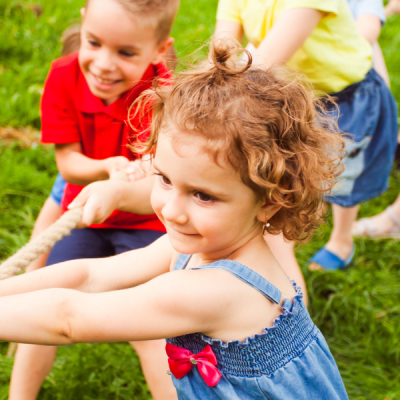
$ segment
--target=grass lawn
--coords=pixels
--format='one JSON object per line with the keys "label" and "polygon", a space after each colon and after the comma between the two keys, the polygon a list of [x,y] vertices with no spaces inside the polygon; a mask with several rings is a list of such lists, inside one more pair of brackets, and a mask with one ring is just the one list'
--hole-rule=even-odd
{"label": "grass lawn", "polygon": [[[297,254],[305,275],[310,297],[310,314],[323,332],[339,367],[351,400],[379,400],[400,399],[400,243],[392,240],[384,241],[356,240],[357,252],[353,266],[345,272],[307,272],[306,261],[328,238],[331,226],[329,214],[326,223],[310,243],[298,249]],[[65,0],[61,3],[54,0],[36,0],[44,13],[36,17],[30,0],[0,0],[0,126],[30,126],[40,129],[39,106],[40,95],[51,60],[59,56],[60,50],[59,38],[63,30],[78,19],[83,0]],[[55,366],[45,382],[39,398],[64,400],[71,399],[150,399],[137,359],[129,345],[123,344],[79,345],[61,348]],[[17,145],[5,146],[0,143],[0,259],[6,258],[27,242],[36,216],[51,188],[56,172],[53,149],[40,146],[24,148]],[[187,54],[203,43],[213,33],[217,0],[184,0],[173,31],[179,56]],[[393,93],[400,104],[400,17],[393,17],[384,27],[380,41],[391,76]],[[393,202],[399,192],[400,172],[393,171],[390,188],[386,195],[362,205],[361,216],[371,216]],[[8,385],[13,359],[5,356],[8,343],[0,343],[0,400],[7,399]]]}

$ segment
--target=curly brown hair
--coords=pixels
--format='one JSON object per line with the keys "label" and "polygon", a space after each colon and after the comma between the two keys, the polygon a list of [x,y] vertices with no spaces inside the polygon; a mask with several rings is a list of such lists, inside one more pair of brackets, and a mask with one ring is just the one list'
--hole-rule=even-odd
{"label": "curly brown hair", "polygon": [[[217,163],[220,155],[237,170],[244,184],[251,188],[259,199],[282,207],[269,221],[266,231],[274,235],[282,232],[286,239],[300,242],[308,238],[321,221],[320,204],[323,197],[333,186],[336,178],[343,170],[344,141],[337,127],[336,120],[330,117],[325,108],[325,100],[317,96],[301,75],[282,67],[265,70],[252,66],[251,55],[232,39],[212,41],[208,60],[178,75],[170,85],[155,85],[141,96],[132,106],[130,112],[134,114],[141,113],[150,103],[153,115],[150,134],[146,142],[133,145],[134,151],[144,154],[155,150],[161,129],[173,127],[169,132],[177,130],[179,134],[200,136],[205,139],[205,148]],[[238,56],[242,52],[248,53],[248,63],[241,62]]]}

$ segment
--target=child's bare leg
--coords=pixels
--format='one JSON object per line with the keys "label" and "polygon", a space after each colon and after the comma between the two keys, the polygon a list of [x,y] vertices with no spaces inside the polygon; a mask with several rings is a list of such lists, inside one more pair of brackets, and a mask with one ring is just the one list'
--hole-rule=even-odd
{"label": "child's bare leg", "polygon": [[154,400],[177,400],[177,394],[172,382],[171,378],[167,373],[169,368],[165,348],[165,340],[155,340],[151,341],[129,342],[137,352],[141,362],[142,370]]}
{"label": "child's bare leg", "polygon": [[277,261],[282,268],[291,280],[295,281],[297,285],[301,287],[304,298],[304,302],[307,307],[308,304],[308,298],[306,284],[302,272],[295,256],[294,249],[294,242],[284,240],[283,235],[274,235],[266,234],[264,237],[274,256]]}
{"label": "child's bare leg", "polygon": [[9,400],[34,400],[37,396],[44,380],[51,369],[57,352],[57,347],[53,346],[44,346],[23,344],[19,344],[16,354],[11,379],[9,395]]}
{"label": "child's bare leg", "polygon": [[329,240],[325,247],[328,250],[336,255],[343,260],[346,260],[350,255],[352,251],[354,242],[352,234],[352,225],[356,218],[359,210],[359,205],[347,208],[334,204],[332,205],[333,217],[333,229]]}
{"label": "child's bare leg", "polygon": [[[378,236],[388,234],[397,226],[396,222],[394,218],[390,216],[390,214],[385,210],[380,213],[374,216],[369,218],[373,227],[374,228],[372,236]],[[400,221],[400,194],[396,200],[391,206],[392,210]],[[362,229],[362,225],[358,226],[359,222],[357,221],[353,223],[353,234],[361,234]],[[365,232],[366,234],[369,232]]]}

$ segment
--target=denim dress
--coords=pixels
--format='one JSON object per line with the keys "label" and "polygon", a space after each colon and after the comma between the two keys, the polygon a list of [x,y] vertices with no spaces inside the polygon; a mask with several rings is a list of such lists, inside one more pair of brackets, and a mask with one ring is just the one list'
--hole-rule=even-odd
{"label": "denim dress", "polygon": [[397,106],[391,91],[373,68],[366,76],[364,80],[351,85],[340,92],[331,94],[336,100],[339,109],[335,108],[331,110],[333,117],[338,117],[338,124],[341,131],[351,136],[346,141],[346,148],[347,154],[343,160],[345,168],[326,200],[343,207],[352,207],[378,196],[387,190],[397,144],[398,129],[397,118]]}
{"label": "denim dress", "polygon": [[[235,341],[225,342],[197,333],[185,335],[167,339],[167,343],[186,349],[195,355],[202,351],[209,344],[216,357],[217,363],[216,368],[221,372],[221,378],[215,386],[208,386],[195,365],[186,375],[179,379],[172,376],[173,382],[177,390],[179,400],[245,400],[249,399],[290,400],[341,400],[348,399],[345,388],[336,364],[322,334],[312,321],[303,302],[300,289],[294,284],[297,294],[292,302],[285,298],[282,308],[282,313],[274,322],[272,327],[264,329],[263,333],[246,338],[243,342]],[[231,273],[263,294],[271,301],[279,305],[281,300],[281,292],[267,280],[244,265],[231,260],[220,260],[195,269],[222,269]],[[179,270],[185,268],[192,256],[180,254],[174,269]]]}

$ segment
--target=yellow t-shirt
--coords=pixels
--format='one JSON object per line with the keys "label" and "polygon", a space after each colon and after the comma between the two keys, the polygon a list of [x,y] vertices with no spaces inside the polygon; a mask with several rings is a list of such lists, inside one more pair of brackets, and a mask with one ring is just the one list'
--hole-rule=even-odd
{"label": "yellow t-shirt", "polygon": [[372,49],[369,43],[358,32],[346,0],[219,0],[217,20],[229,21],[241,24],[245,34],[250,42],[257,47],[265,37],[283,12],[289,9],[300,8],[312,8],[323,12],[324,16],[312,33],[288,62],[288,66],[305,74],[311,81],[316,89],[328,93],[338,92],[350,85],[363,79],[372,66]]}

